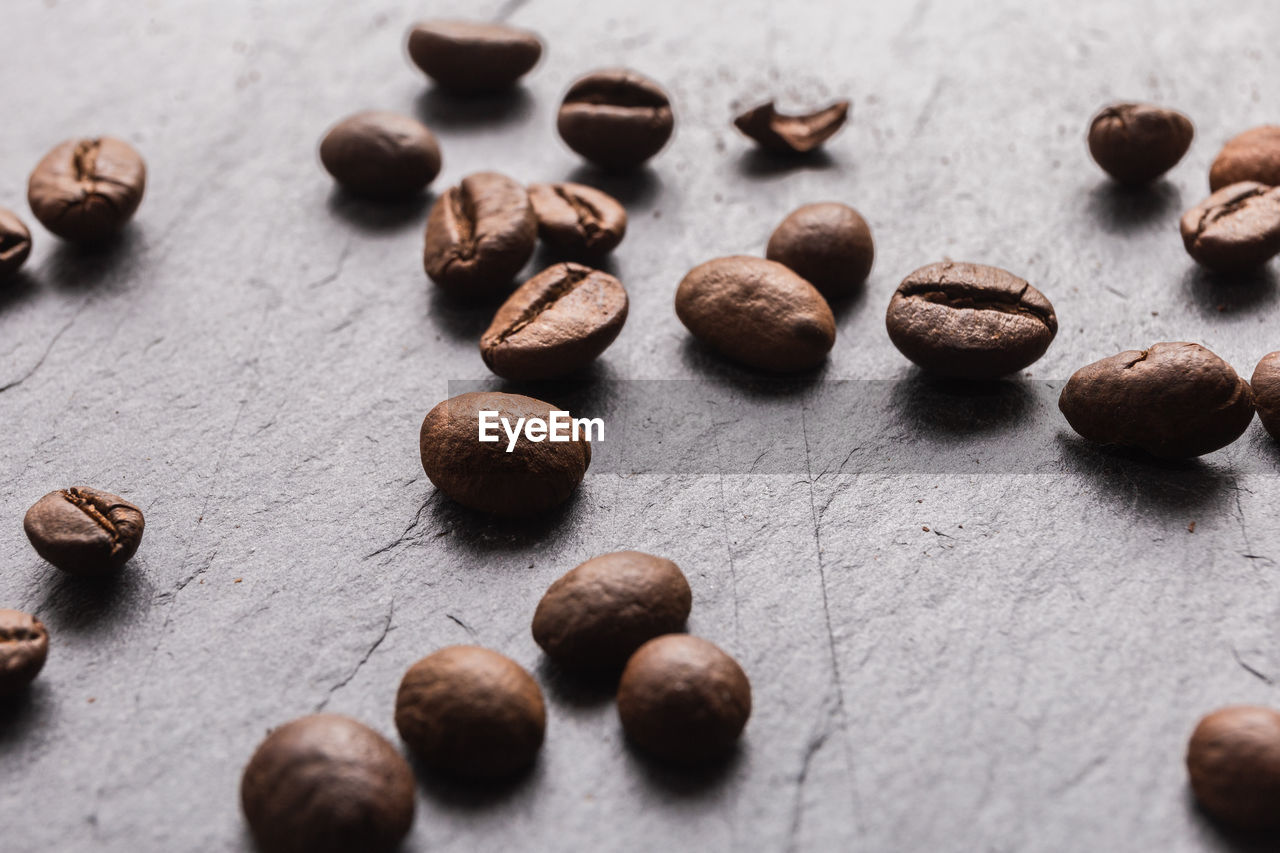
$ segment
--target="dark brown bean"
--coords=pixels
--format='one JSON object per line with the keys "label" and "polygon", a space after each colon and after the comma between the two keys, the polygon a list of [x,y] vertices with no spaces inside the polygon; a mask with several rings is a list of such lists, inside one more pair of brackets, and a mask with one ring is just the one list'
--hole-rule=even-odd
{"label": "dark brown bean", "polygon": [[407,198],[419,193],[436,177],[441,167],[441,154],[436,138],[426,126],[408,116],[386,111],[364,111],[345,118],[327,132],[319,147],[319,156],[326,170],[349,192],[376,200],[391,200]]}
{"label": "dark brown bean", "polygon": [[414,63],[440,86],[458,93],[467,94],[494,92],[509,88],[536,65],[542,54],[542,44],[537,35],[529,31],[501,24],[437,20],[417,23],[408,35],[408,52]]}
{"label": "dark brown bean", "polygon": [[624,206],[611,196],[595,188],[577,183],[564,182],[549,184],[533,184],[528,189],[531,202],[538,224],[539,237],[547,244],[575,259],[592,260],[610,252],[619,245],[626,233],[627,215]]}
{"label": "dark brown bean", "polygon": [[411,829],[414,811],[415,783],[410,767],[393,745],[375,731],[350,718],[333,714],[317,714],[297,719],[274,730],[257,749],[243,773],[241,784],[241,805],[258,848],[265,853],[391,853]]}
{"label": "dark brown bean", "polygon": [[1228,141],[1212,163],[1210,171],[1210,189],[1215,191],[1232,184],[1248,181],[1253,181],[1269,186],[1280,186],[1280,126],[1271,125],[1257,127],[1246,131]]}
{"label": "dark brown bean", "polygon": [[839,131],[845,123],[850,105],[848,101],[842,100],[814,112],[797,115],[784,115],[776,111],[773,101],[750,109],[733,120],[736,127],[763,148],[776,153],[793,154],[805,154],[814,151]]}
{"label": "dark brown bean", "polygon": [[440,650],[415,663],[405,674],[396,696],[395,721],[400,734],[413,753],[431,768],[464,777],[488,779],[510,776],[532,765],[544,740],[546,717],[542,694],[533,678],[521,666],[501,654],[476,646],[452,646]]}
{"label": "dark brown bean", "polygon": [[0,208],[0,280],[4,280],[18,271],[28,258],[32,247],[31,235],[24,223],[11,211],[5,208]]}
{"label": "dark brown bean", "polygon": [[661,150],[673,133],[674,119],[667,93],[654,81],[628,69],[607,69],[589,74],[576,81],[566,94],[558,114],[557,124],[560,135],[571,149],[592,163],[607,169],[630,169],[638,167]]}
{"label": "dark brown bean", "polygon": [[1231,706],[1211,713],[1201,720],[1190,738],[1186,759],[1191,788],[1201,808],[1215,818],[1236,827],[1251,830],[1275,829],[1280,826],[1280,714],[1269,708],[1250,706]]}
{"label": "dark brown bean", "polygon": [[49,640],[46,628],[38,618],[18,610],[0,609],[0,697],[12,696],[26,689],[41,671],[47,659]]}
{"label": "dark brown bean", "polygon": [[1259,418],[1267,432],[1276,440],[1280,440],[1280,351],[1267,354],[1258,362],[1250,382]]}
{"label": "dark brown bean", "polygon": [[621,668],[640,645],[657,636],[681,630],[690,612],[692,599],[689,583],[677,565],[667,559],[632,550],[596,556],[566,573],[549,587],[537,606],[532,625],[533,638],[549,657],[566,667],[583,671]]}
{"label": "dark brown bean", "polygon": [[119,569],[134,555],[141,541],[145,524],[140,509],[117,495],[86,487],[75,487],[46,494],[27,511],[24,521],[25,532],[38,554],[56,567],[71,574],[91,576],[108,574]]}
{"label": "dark brown bean", "polygon": [[1262,265],[1280,252],[1280,188],[1271,188],[1255,182],[1243,182],[1224,187],[1184,214],[1180,226],[1184,247],[1198,264],[1221,271],[1242,271]]}
{"label": "dark brown bean", "polygon": [[871,270],[874,258],[874,244],[868,224],[858,212],[849,206],[834,202],[804,205],[787,216],[771,235],[766,252],[767,259],[784,264],[810,283],[829,299],[850,294],[864,282]]}
{"label": "dark brown bean", "polygon": [[532,255],[537,239],[537,225],[527,192],[523,186],[501,174],[486,172],[467,176],[458,186],[449,188],[436,202],[429,216],[425,237],[424,266],[431,279],[446,290],[472,296],[489,296],[510,288],[514,277]]}
{"label": "dark brown bean", "polygon": [[49,231],[66,240],[77,242],[98,242],[113,236],[132,218],[142,200],[146,183],[145,163],[137,151],[125,141],[109,137],[65,141],[45,156],[31,174],[28,187],[28,198],[33,214]]}
{"label": "dark brown bean", "polygon": [[1088,135],[1088,145],[1094,160],[1115,180],[1128,184],[1141,184],[1154,181],[1178,163],[1189,148],[1194,136],[1194,125],[1185,115],[1173,110],[1149,104],[1133,103],[1116,103],[1105,108],[1093,118]]}

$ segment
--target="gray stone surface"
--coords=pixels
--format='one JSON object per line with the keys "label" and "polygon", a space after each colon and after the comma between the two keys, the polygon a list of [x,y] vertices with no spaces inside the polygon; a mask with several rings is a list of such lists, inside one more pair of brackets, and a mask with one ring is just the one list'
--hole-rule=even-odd
{"label": "gray stone surface", "polygon": [[[31,695],[0,712],[0,810],[5,850],[230,851],[248,847],[237,805],[238,773],[267,728],[319,708],[355,715],[393,738],[392,701],[403,669],[441,644],[475,641],[507,653],[538,674],[551,704],[547,747],[533,775],[503,791],[473,791],[424,778],[410,850],[1224,850],[1234,845],[1190,806],[1181,761],[1186,737],[1201,713],[1230,702],[1277,703],[1278,452],[1256,423],[1237,445],[1195,464],[1162,467],[1099,453],[1074,441],[1052,402],[1062,379],[1086,361],[1159,340],[1200,340],[1244,372],[1279,343],[1275,270],[1238,283],[1196,272],[1176,236],[1179,212],[1207,194],[1207,167],[1221,141],[1249,126],[1279,119],[1280,23],[1270,0],[1206,6],[1190,2],[739,3],[625,2],[132,3],[11,3],[2,18],[0,201],[28,218],[39,244],[23,278],[0,289],[0,604],[36,611],[53,634],[50,662]],[[855,204],[873,225],[879,256],[864,295],[838,307],[839,338],[821,380],[884,380],[851,427],[812,382],[754,397],[766,436],[804,451],[770,474],[733,464],[687,471],[601,466],[566,511],[545,522],[504,526],[458,510],[433,492],[416,459],[418,423],[453,381],[486,378],[475,342],[488,314],[440,299],[420,270],[421,231],[428,203],[382,210],[336,196],[313,151],[331,121],[370,106],[418,113],[440,134],[446,165],[436,189],[488,167],[531,181],[576,176],[612,189],[630,205],[634,225],[613,266],[632,294],[631,320],[592,377],[597,389],[632,379],[709,380],[727,395],[748,394],[743,376],[690,345],[671,308],[675,285],[691,265],[721,254],[761,252],[773,224],[798,204],[831,197]],[[740,756],[717,774],[685,778],[650,766],[624,746],[607,693],[567,682],[545,666],[527,628],[538,596],[551,580],[586,557],[622,547],[667,554],[687,570],[696,596],[690,628],[736,654],[754,681],[755,709]],[[1026,277],[1055,301],[1063,329],[1027,379],[997,389],[994,409],[921,382],[884,335],[882,309],[904,273],[945,256],[998,264]],[[137,220],[115,251],[87,256],[61,245],[27,216],[26,173],[61,138],[104,132],[124,136],[145,152],[152,178]],[[679,122],[674,143],[632,182],[587,173],[553,134],[557,98],[577,73],[612,63],[636,66],[671,87]],[[515,97],[475,107],[438,96],[403,59],[402,32],[417,16],[506,16],[545,35],[548,54]],[[63,577],[38,559],[20,531],[23,511],[45,491],[79,482],[117,491],[143,506],[149,526],[139,555],[117,580],[92,586]],[[1186,160],[1150,193],[1117,193],[1088,158],[1082,134],[1094,109],[1117,97],[1152,99],[1189,112],[1199,133]],[[851,96],[852,122],[817,162],[790,169],[754,155],[729,125],[733,109],[777,95],[788,109]],[[636,441],[652,441],[679,411],[659,405],[609,410]],[[868,445],[904,464],[862,464]]]}

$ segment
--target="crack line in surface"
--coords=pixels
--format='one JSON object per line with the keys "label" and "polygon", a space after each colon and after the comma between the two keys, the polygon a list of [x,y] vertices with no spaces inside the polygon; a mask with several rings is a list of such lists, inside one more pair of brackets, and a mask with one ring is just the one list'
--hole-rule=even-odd
{"label": "crack line in surface", "polygon": [[381,630],[378,636],[352,669],[347,676],[329,688],[325,696],[315,708],[313,713],[318,713],[326,707],[336,692],[351,682],[390,633],[395,609],[395,600],[392,599]]}
{"label": "crack line in surface", "polygon": [[75,311],[70,319],[53,335],[41,356],[31,368],[23,375],[0,387],[1,394],[21,384],[33,376],[46,360],[59,340],[73,325],[88,302],[89,298],[87,297]]}

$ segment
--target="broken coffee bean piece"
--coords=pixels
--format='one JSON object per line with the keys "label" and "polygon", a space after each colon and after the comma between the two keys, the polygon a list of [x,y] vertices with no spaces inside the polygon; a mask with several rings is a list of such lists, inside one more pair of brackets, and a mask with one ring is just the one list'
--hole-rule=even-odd
{"label": "broken coffee bean piece", "polygon": [[509,289],[515,276],[533,254],[537,236],[537,225],[527,191],[522,185],[499,173],[483,172],[465,177],[459,185],[448,189],[436,202],[429,215],[425,234],[424,267],[429,277],[445,290],[465,296],[479,297],[490,296]]}
{"label": "broken coffee bean piece", "polygon": [[625,235],[627,226],[627,214],[622,204],[603,191],[579,183],[564,182],[532,184],[528,189],[530,200],[537,220],[538,234],[541,240],[572,259],[592,260],[610,252],[618,246]]}
{"label": "broken coffee bean piece", "polygon": [[1250,129],[1229,140],[1212,163],[1210,171],[1210,189],[1215,192],[1227,186],[1246,181],[1252,181],[1271,187],[1280,186],[1280,126],[1268,125]]}
{"label": "broken coffee bean piece", "polygon": [[1150,104],[1132,103],[1117,103],[1104,108],[1092,120],[1088,135],[1088,146],[1094,159],[1113,179],[1126,184],[1143,184],[1156,180],[1179,162],[1188,149],[1194,136],[1194,126],[1186,116],[1176,111]]}
{"label": "broken coffee bean piece", "polygon": [[49,644],[48,632],[42,622],[32,615],[18,610],[0,609],[0,697],[12,696],[24,690],[38,675],[46,662]]}
{"label": "broken coffee bean piece", "polygon": [[27,511],[24,521],[24,529],[32,545],[40,556],[58,568],[71,574],[87,576],[105,575],[121,568],[136,552],[144,531],[144,518],[139,508],[116,495],[86,487],[74,487],[46,494]]}
{"label": "broken coffee bean piece", "polygon": [[674,119],[668,95],[659,84],[638,73],[627,69],[608,69],[591,73],[575,81],[566,94],[558,113],[557,128],[562,138],[571,149],[587,160],[604,169],[623,170],[637,168],[661,150],[673,133]]}
{"label": "broken coffee bean piece", "polygon": [[790,213],[775,230],[769,240],[765,257],[787,266],[815,287],[828,299],[848,295],[859,287],[869,275],[874,259],[874,245],[869,226],[860,214],[849,206],[834,202],[807,204]]}
{"label": "broken coffee bean piece", "polygon": [[411,59],[419,68],[443,88],[461,94],[490,93],[508,89],[536,65],[542,54],[543,46],[537,35],[529,31],[502,24],[447,20],[418,22],[410,31],[408,38],[408,51]]}
{"label": "broken coffee bean piece", "polygon": [[67,241],[89,243],[102,241],[116,235],[133,216],[142,200],[146,183],[146,168],[141,155],[128,143],[112,137],[69,140],[57,146],[42,159],[31,175],[28,186],[28,199],[33,215],[53,234]]}
{"label": "broken coffee bean piece", "polygon": [[1256,182],[1241,182],[1224,187],[1184,214],[1179,225],[1185,249],[1197,263],[1212,269],[1225,272],[1238,272],[1261,266],[1280,252],[1280,188],[1272,188]]}
{"label": "broken coffee bean piece", "polygon": [[5,208],[0,208],[0,282],[17,272],[23,265],[29,256],[32,246],[31,235],[24,223],[11,211]]}
{"label": "broken coffee bean piece", "polygon": [[805,154],[814,151],[839,131],[846,121],[850,103],[844,99],[827,107],[811,113],[797,115],[785,115],[777,112],[772,101],[751,109],[738,116],[734,121],[736,128],[763,148],[771,152],[789,154]]}
{"label": "broken coffee bean piece", "polygon": [[410,117],[387,111],[363,111],[344,119],[327,132],[319,147],[319,156],[324,167],[342,187],[353,194],[376,200],[393,200],[409,198],[421,192],[440,173],[441,153],[434,134],[424,125]]}
{"label": "broken coffee bean piece", "polygon": [[1231,706],[1212,712],[1199,722],[1189,741],[1186,762],[1191,788],[1200,807],[1211,816],[1234,827],[1247,830],[1269,830],[1280,827],[1280,714],[1269,708],[1253,706]]}

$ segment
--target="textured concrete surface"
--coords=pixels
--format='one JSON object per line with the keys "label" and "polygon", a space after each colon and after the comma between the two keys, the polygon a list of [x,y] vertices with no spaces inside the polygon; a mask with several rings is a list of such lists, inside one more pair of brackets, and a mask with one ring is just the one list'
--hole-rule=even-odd
{"label": "textured concrete surface", "polygon": [[[1159,340],[1200,340],[1244,372],[1279,343],[1276,270],[1235,283],[1197,273],[1177,238],[1177,216],[1207,193],[1207,167],[1221,141],[1250,125],[1277,120],[1280,21],[1269,2],[1078,2],[767,3],[615,2],[132,3],[46,0],[7,7],[0,38],[7,74],[0,96],[0,202],[26,215],[25,176],[46,149],[67,136],[111,132],[135,142],[150,163],[150,186],[136,222],[113,252],[81,255],[31,223],[38,245],[24,277],[0,291],[0,604],[36,611],[52,631],[50,663],[30,696],[0,711],[0,812],[6,850],[233,851],[248,847],[236,801],[240,769],[267,728],[319,708],[352,714],[393,737],[392,700],[403,669],[443,643],[478,642],[509,654],[538,674],[551,704],[547,747],[533,775],[501,791],[472,791],[425,778],[410,850],[1223,850],[1238,847],[1190,807],[1181,761],[1186,737],[1202,712],[1230,702],[1277,703],[1278,452],[1256,423],[1237,445],[1194,464],[1164,467],[1100,453],[1073,440],[1053,404],[1061,380],[1087,360]],[[644,448],[681,431],[682,402],[703,383],[735,407],[707,437],[763,435],[787,457],[767,471],[730,455],[723,464],[600,464],[567,510],[542,522],[505,526],[459,510],[435,494],[417,462],[418,423],[455,381],[487,379],[475,343],[489,313],[441,300],[421,273],[419,254],[427,203],[379,209],[335,195],[313,152],[323,129],[348,112],[376,106],[418,113],[439,133],[446,165],[436,189],[486,167],[529,181],[576,177],[610,188],[629,204],[634,223],[613,267],[632,293],[631,319],[581,394]],[[545,666],[528,630],[534,604],[548,582],[586,557],[622,547],[666,554],[687,570],[696,596],[690,628],[736,654],[754,680],[755,710],[739,757],[717,773],[687,778],[652,767],[624,747],[606,691],[566,682]],[[671,307],[675,284],[692,265],[722,253],[762,252],[770,229],[790,208],[827,197],[854,203],[873,225],[879,257],[864,295],[838,307],[839,340],[817,380],[760,389],[690,344]],[[882,310],[905,272],[946,256],[997,264],[1026,277],[1054,300],[1063,329],[1029,377],[972,395],[922,382],[886,339]],[[673,144],[634,181],[584,172],[553,132],[558,96],[578,72],[621,62],[651,74],[671,88],[679,122]],[[507,16],[544,34],[548,55],[515,96],[477,106],[433,93],[402,57],[402,32],[418,16]],[[78,482],[115,490],[144,507],[149,525],[139,556],[116,581],[93,585],[68,580],[36,558],[20,530],[24,509],[47,490]],[[1144,193],[1116,192],[1088,158],[1082,135],[1093,110],[1113,97],[1152,99],[1187,111],[1198,139],[1169,180]],[[776,94],[789,109],[850,96],[853,119],[820,160],[792,169],[755,155],[729,125],[733,110]],[[635,391],[634,380],[696,380],[667,395]]]}

